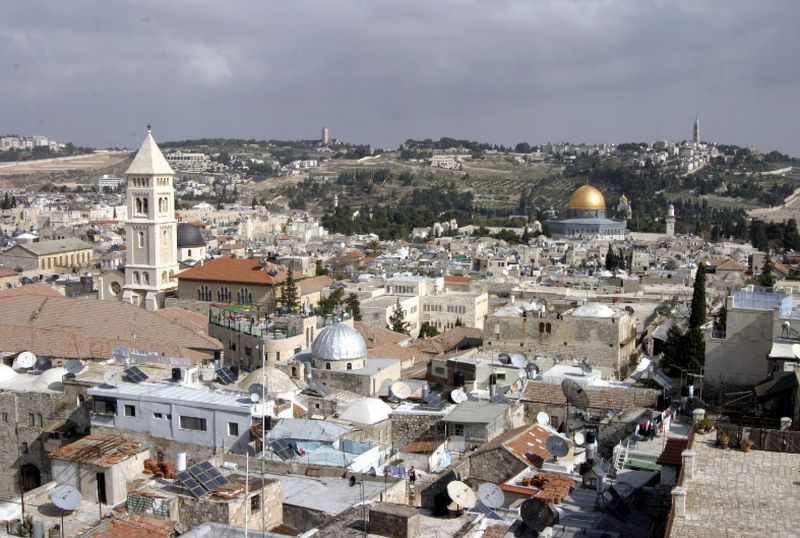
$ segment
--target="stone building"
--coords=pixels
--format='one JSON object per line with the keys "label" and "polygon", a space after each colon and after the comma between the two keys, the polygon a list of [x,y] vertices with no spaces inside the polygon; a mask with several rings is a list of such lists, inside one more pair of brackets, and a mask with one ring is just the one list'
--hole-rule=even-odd
{"label": "stone building", "polygon": [[48,273],[70,271],[75,268],[88,267],[94,260],[93,246],[77,238],[66,238],[46,241],[42,241],[16,245],[0,253],[0,265],[19,271],[41,271],[48,277]]}
{"label": "stone building", "polygon": [[401,361],[394,359],[367,358],[367,348],[364,339],[356,330],[346,323],[337,323],[321,331],[312,344],[310,365],[312,378],[330,388],[347,390],[366,396],[376,395],[384,381],[401,379]]}
{"label": "stone building", "polygon": [[588,303],[560,314],[520,310],[510,311],[502,310],[488,316],[484,329],[484,348],[498,352],[521,352],[531,355],[545,355],[560,359],[588,359],[593,367],[605,369],[621,380],[625,377],[636,354],[636,319],[631,312],[597,303]]}

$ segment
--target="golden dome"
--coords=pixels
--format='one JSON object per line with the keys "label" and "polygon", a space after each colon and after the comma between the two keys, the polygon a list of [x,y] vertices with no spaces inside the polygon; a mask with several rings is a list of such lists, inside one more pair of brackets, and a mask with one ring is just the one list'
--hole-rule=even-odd
{"label": "golden dome", "polygon": [[568,209],[591,210],[606,210],[606,204],[604,196],[598,189],[593,186],[586,184],[574,191],[569,200],[567,207]]}

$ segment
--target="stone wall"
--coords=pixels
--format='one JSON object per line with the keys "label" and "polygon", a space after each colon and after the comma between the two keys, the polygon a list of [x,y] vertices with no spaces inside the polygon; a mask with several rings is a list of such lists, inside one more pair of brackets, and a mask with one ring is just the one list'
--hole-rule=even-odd
{"label": "stone wall", "polygon": [[[186,528],[191,528],[206,522],[213,522],[240,527],[244,527],[245,512],[247,512],[250,530],[262,530],[262,510],[265,529],[269,529],[284,522],[283,509],[282,505],[283,495],[281,483],[277,480],[265,480],[263,492],[259,482],[259,488],[251,489],[247,497],[242,494],[234,499],[224,500],[208,495],[198,499],[185,495],[180,495],[178,504],[179,520]],[[258,509],[252,509],[252,499],[258,497]]]}
{"label": "stone wall", "polygon": [[725,339],[713,338],[710,332],[706,332],[705,371],[704,383],[735,388],[751,386],[765,379],[769,373],[770,362],[766,358],[770,351],[774,333],[774,328],[776,313],[768,310],[740,310],[729,306]]}
{"label": "stone wall", "polygon": [[443,417],[439,414],[433,415],[402,413],[393,413],[391,416],[391,434],[392,444],[396,451],[401,450],[421,435],[429,431],[431,427],[440,422]]}
{"label": "stone wall", "polygon": [[415,509],[404,504],[382,503],[378,503],[371,506],[369,510],[369,533],[392,538],[416,538],[419,533],[420,520],[420,516]]}

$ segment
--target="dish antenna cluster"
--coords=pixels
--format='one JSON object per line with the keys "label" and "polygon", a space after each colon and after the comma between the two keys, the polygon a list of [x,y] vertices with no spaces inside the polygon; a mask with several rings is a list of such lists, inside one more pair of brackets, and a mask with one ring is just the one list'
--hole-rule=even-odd
{"label": "dish antenna cluster", "polygon": [[389,386],[390,393],[393,397],[401,401],[408,399],[411,395],[412,391],[409,385],[404,382],[400,381],[395,381]]}
{"label": "dish antenna cluster", "polygon": [[546,441],[546,448],[556,459],[566,457],[569,453],[569,445],[565,439],[559,435],[550,435]]}
{"label": "dish antenna cluster", "polygon": [[256,383],[249,386],[248,391],[252,403],[258,403],[264,393],[264,387],[260,384]]}
{"label": "dish antenna cluster", "polygon": [[72,511],[77,509],[81,506],[82,500],[82,496],[78,490],[72,486],[66,484],[62,484],[55,487],[52,491],[50,497],[54,505],[64,511]]}
{"label": "dish antenna cluster", "polygon": [[496,484],[488,483],[484,483],[479,486],[478,495],[480,502],[489,509],[496,509],[503,505],[505,501],[505,497],[503,492]]}
{"label": "dish antenna cluster", "polygon": [[120,373],[113,371],[107,371],[104,375],[103,381],[106,386],[114,387],[118,387],[120,380]]}
{"label": "dish antenna cluster", "polygon": [[569,430],[570,405],[574,408],[582,410],[588,409],[589,405],[589,400],[588,395],[582,386],[572,379],[564,379],[561,384],[562,392],[567,401],[566,409],[565,432],[568,436]]}
{"label": "dish antenna cluster", "polygon": [[560,521],[559,512],[550,504],[536,498],[530,498],[523,503],[520,510],[521,517],[525,524],[532,530],[538,533],[542,533],[549,527],[556,525]]}
{"label": "dish antenna cluster", "polygon": [[79,360],[75,359],[69,359],[65,364],[65,368],[68,373],[74,376],[83,371],[84,367],[83,363]]}
{"label": "dish antenna cluster", "polygon": [[592,368],[588,363],[588,359],[585,358],[579,362],[579,366],[584,376],[592,373],[593,369]]}
{"label": "dish antenna cluster", "polygon": [[33,368],[36,363],[37,358],[35,354],[28,351],[24,351],[18,355],[14,363],[14,368],[24,369],[28,369]]}
{"label": "dish antenna cluster", "polygon": [[450,391],[450,398],[454,403],[459,404],[467,401],[470,398],[462,388],[458,388]]}

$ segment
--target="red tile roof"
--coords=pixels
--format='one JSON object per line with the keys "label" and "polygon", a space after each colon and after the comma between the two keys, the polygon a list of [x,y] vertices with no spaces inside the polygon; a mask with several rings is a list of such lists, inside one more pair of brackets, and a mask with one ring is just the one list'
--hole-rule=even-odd
{"label": "red tile roof", "polygon": [[[266,267],[262,267],[258,259],[239,259],[224,257],[220,257],[177,274],[179,280],[225,282],[271,286],[285,282],[287,270],[282,266],[270,263]],[[273,278],[268,272],[273,269],[278,272]]]}
{"label": "red tile roof", "polygon": [[667,465],[680,466],[682,463],[681,453],[688,447],[688,438],[678,437],[671,437],[666,440],[666,444],[656,463],[660,465]]}
{"label": "red tile roof", "polygon": [[94,538],[157,538],[161,537],[166,538],[173,536],[175,532],[176,521],[163,519],[158,519],[140,515],[133,515],[127,519],[112,519],[104,529],[96,531],[93,535]]}
{"label": "red tile roof", "polygon": [[470,284],[472,281],[471,277],[465,276],[449,275],[444,277],[444,284],[454,284],[463,285]]}

